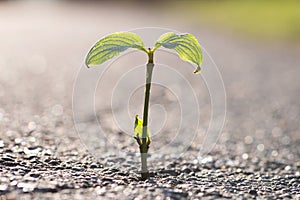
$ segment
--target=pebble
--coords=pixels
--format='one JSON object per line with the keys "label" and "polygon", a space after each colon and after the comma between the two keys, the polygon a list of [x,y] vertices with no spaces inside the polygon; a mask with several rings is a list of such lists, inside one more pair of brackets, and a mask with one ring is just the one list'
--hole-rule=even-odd
{"label": "pebble", "polygon": [[0,140],[0,148],[6,147],[5,146],[4,141]]}
{"label": "pebble", "polygon": [[33,173],[28,176],[35,178],[41,177],[40,176],[40,174],[34,173]]}
{"label": "pebble", "polygon": [[75,167],[70,168],[75,171],[84,171],[84,168],[78,167],[75,166]]}
{"label": "pebble", "polygon": [[2,159],[3,161],[7,161],[14,162],[15,160],[15,159],[5,155],[3,155]]}
{"label": "pebble", "polygon": [[6,161],[5,160],[2,164],[6,166],[13,167],[18,165],[16,162]]}
{"label": "pebble", "polygon": [[190,173],[192,170],[189,168],[191,167],[185,166],[183,168],[182,166],[181,172],[186,173]]}
{"label": "pebble", "polygon": [[98,165],[96,163],[92,163],[90,166],[90,168],[98,168]]}
{"label": "pebble", "polygon": [[249,192],[249,194],[256,196],[258,195],[256,190],[251,189]]}
{"label": "pebble", "polygon": [[60,163],[60,161],[56,160],[50,160],[49,163],[51,165],[59,165]]}
{"label": "pebble", "polygon": [[35,184],[22,182],[20,183],[18,183],[17,186],[18,188],[22,189],[23,192],[30,192],[34,191],[35,187]]}
{"label": "pebble", "polygon": [[7,192],[8,190],[8,185],[0,184],[0,192]]}

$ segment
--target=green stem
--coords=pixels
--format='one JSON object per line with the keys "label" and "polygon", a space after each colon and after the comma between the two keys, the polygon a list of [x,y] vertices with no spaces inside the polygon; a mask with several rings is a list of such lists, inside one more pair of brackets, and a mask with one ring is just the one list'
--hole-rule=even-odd
{"label": "green stem", "polygon": [[149,172],[147,168],[147,155],[149,147],[147,143],[147,136],[148,116],[149,107],[150,93],[151,83],[152,77],[152,73],[154,65],[153,60],[153,50],[152,52],[150,48],[148,51],[148,61],[146,69],[146,76],[145,95],[144,106],[143,121],[142,140],[142,145],[140,146],[141,160],[141,165],[142,163],[141,170],[141,176],[142,180],[147,180],[145,179],[149,178]]}

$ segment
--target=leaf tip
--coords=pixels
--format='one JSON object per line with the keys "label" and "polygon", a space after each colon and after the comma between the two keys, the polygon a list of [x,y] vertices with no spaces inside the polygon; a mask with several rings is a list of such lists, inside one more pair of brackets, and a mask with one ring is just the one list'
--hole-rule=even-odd
{"label": "leaf tip", "polygon": [[[93,61],[87,59],[85,63],[86,67],[89,68],[99,65],[98,63],[94,63]],[[100,62],[100,64],[101,64],[101,63]]]}
{"label": "leaf tip", "polygon": [[196,71],[195,69],[194,74],[200,74],[201,69],[200,66],[197,66]]}
{"label": "leaf tip", "polygon": [[85,60],[85,66],[88,68],[90,68],[90,63],[89,62],[88,55]]}

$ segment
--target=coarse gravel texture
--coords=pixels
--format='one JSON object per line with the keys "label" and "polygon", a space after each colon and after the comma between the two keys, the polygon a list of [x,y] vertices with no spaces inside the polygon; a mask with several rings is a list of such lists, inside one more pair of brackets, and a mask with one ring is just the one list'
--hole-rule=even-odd
{"label": "coarse gravel texture", "polygon": [[[138,19],[133,13],[134,7],[122,7],[115,4],[85,4],[64,2],[32,4],[5,1],[0,3],[0,44],[0,199],[203,199],[251,198],[266,199],[300,199],[300,131],[299,127],[300,111],[300,86],[298,78],[300,71],[300,48],[298,44],[289,44],[281,42],[269,42],[240,37],[236,37],[229,32],[220,32],[210,28],[197,25],[177,25],[185,20],[180,15],[177,23],[158,11],[152,19],[148,17],[153,8],[138,7]],[[151,176],[147,181],[139,181],[139,162],[138,147],[130,136],[115,128],[106,127],[110,139],[116,143],[116,148],[101,146],[93,152],[88,151],[89,144],[83,144],[74,127],[72,116],[72,87],[86,51],[100,36],[115,31],[153,25],[164,27],[174,26],[177,30],[184,30],[199,36],[217,64],[223,77],[227,95],[227,121],[217,144],[210,153],[198,159],[199,146],[196,139],[181,156],[171,152],[167,153],[150,154],[157,148],[154,144],[164,145],[164,138],[150,146],[149,165]],[[111,12],[118,13],[111,19],[106,18]],[[153,101],[161,96],[154,94]],[[106,115],[99,110],[100,117]],[[91,128],[96,122],[90,121]],[[209,110],[202,104],[204,110]]]}

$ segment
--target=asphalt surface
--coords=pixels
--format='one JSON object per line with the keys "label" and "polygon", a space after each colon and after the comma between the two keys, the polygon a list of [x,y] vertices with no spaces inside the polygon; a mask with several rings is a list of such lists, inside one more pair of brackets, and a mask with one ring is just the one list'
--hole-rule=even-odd
{"label": "asphalt surface", "polygon": [[[186,24],[184,15],[175,20],[153,7],[138,7],[110,4],[94,4],[44,3],[0,2],[0,9],[0,177],[0,199],[201,199],[249,198],[268,199],[300,199],[300,132],[299,128],[300,110],[299,96],[300,92],[299,76],[300,52],[299,44],[286,43],[282,41],[262,40],[238,36],[228,31],[222,31],[199,24]],[[103,124],[108,141],[99,141],[91,135],[79,136],[74,126],[72,108],[72,99],[73,85],[87,50],[99,37],[112,32],[145,26],[158,26],[176,29],[196,35],[217,64],[224,81],[227,97],[227,116],[225,125],[217,144],[210,153],[199,157],[200,144],[209,120],[209,95],[204,92],[201,107],[204,111],[199,136],[179,155],[173,151],[157,150],[172,138],[172,131],[167,131],[163,137],[155,137],[149,151],[154,152],[149,159],[150,179],[144,182],[139,180],[139,161],[138,148],[131,136],[114,126],[110,126],[109,111],[97,110],[99,121],[108,121]],[[161,91],[154,88],[151,101],[167,106],[172,104],[172,98],[162,98]],[[88,119],[88,127],[96,126],[98,122]],[[99,146],[94,146],[86,141],[95,141]],[[179,149],[184,144],[178,144],[172,149]],[[193,84],[194,88],[203,88]],[[172,112],[171,118],[177,115]],[[108,142],[113,140],[114,146]],[[169,108],[170,112],[175,109]]]}

